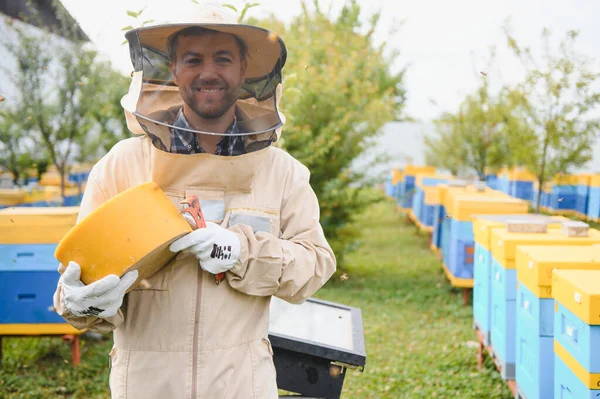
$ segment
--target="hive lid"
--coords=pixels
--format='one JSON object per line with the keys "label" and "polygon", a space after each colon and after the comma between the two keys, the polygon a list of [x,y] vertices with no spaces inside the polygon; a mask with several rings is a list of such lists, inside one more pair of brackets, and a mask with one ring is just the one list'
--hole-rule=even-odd
{"label": "hive lid", "polygon": [[538,245],[542,246],[553,245],[592,245],[600,243],[600,231],[591,228],[589,237],[569,237],[563,234],[561,229],[550,227],[547,233],[510,233],[503,229],[494,229],[491,234],[491,248],[492,254],[501,264],[505,261],[514,261],[516,256],[516,250],[517,246],[526,245]]}
{"label": "hive lid", "polygon": [[591,325],[600,325],[600,270],[562,270],[558,269],[553,271],[552,285],[553,289],[552,295],[554,299],[568,309],[585,323]]}
{"label": "hive lid", "polygon": [[472,215],[473,219],[473,228],[475,241],[489,250],[491,247],[491,238],[490,234],[493,228],[506,228],[506,222],[510,220],[538,220],[545,221],[548,225],[549,228],[554,228],[559,227],[563,221],[568,220],[567,218],[560,216],[550,216],[535,214],[524,213],[520,214],[502,214],[480,215]]}
{"label": "hive lid", "polygon": [[504,196],[500,196],[496,194],[483,194],[476,196],[471,195],[461,196],[453,196],[450,200],[450,206],[447,212],[452,218],[461,221],[472,221],[474,215],[479,215],[488,213],[495,214],[504,214],[527,213],[528,209],[528,204],[522,200]]}
{"label": "hive lid", "polygon": [[570,246],[559,245],[555,246],[518,246],[516,256],[517,278],[540,298],[551,298],[552,273],[554,269],[571,269],[600,270],[600,246],[595,245],[587,246]]}
{"label": "hive lid", "polygon": [[45,244],[58,243],[62,238],[76,223],[79,211],[79,207],[13,207],[0,210],[0,244]]}

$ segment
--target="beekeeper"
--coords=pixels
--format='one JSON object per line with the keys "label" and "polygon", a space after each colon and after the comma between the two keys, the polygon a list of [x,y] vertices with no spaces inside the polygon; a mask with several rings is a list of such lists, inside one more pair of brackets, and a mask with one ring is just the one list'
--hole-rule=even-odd
{"label": "beekeeper", "polygon": [[[225,12],[214,9],[194,24],[163,25],[136,29],[127,33],[134,70],[129,93],[122,100],[129,128],[138,136],[121,141],[92,168],[80,209],[79,219],[126,189],[151,181],[156,182],[177,207],[185,196],[197,195],[209,227],[193,231],[171,244],[171,250],[179,254],[157,274],[125,295],[138,276],[133,271],[120,278],[112,275],[86,286],[80,281],[80,267],[72,262],[58,270],[62,274],[53,300],[58,313],[76,328],[114,333],[114,346],[110,353],[110,387],[113,398],[277,398],[276,376],[268,334],[270,296],[274,295],[295,304],[313,295],[334,273],[337,262],[320,226],[318,201],[309,183],[309,171],[289,154],[273,145],[279,138],[284,117],[278,111],[286,49],[283,40],[266,30],[229,21]],[[213,275],[225,271],[227,280],[217,286]]]}

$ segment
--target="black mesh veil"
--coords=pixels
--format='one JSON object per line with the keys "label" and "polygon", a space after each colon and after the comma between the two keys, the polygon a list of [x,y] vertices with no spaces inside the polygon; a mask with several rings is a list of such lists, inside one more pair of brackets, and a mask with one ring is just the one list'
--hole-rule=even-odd
{"label": "black mesh veil", "polygon": [[[196,27],[233,35],[246,46],[247,70],[235,105],[239,135],[254,135],[272,132],[284,125],[278,109],[278,105],[282,81],[282,69],[286,61],[287,53],[283,40],[271,32],[253,26],[225,24],[175,24],[140,28],[127,32],[126,37],[129,43],[130,56],[134,69],[129,93],[124,98],[122,103],[126,111],[132,114],[145,132],[153,136],[164,137],[173,126],[176,111],[183,107],[184,101],[175,82],[170,68],[169,39],[179,31],[192,27]],[[195,133],[212,134],[218,133],[191,130]]]}

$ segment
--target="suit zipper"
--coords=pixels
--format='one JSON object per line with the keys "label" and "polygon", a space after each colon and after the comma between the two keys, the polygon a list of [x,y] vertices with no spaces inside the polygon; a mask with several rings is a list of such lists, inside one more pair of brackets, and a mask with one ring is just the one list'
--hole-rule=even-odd
{"label": "suit zipper", "polygon": [[200,303],[201,293],[202,289],[202,285],[203,273],[201,269],[198,264],[197,273],[197,286],[196,293],[195,316],[194,322],[193,343],[193,355],[192,378],[192,399],[197,399],[197,385],[198,363],[198,345],[199,325]]}

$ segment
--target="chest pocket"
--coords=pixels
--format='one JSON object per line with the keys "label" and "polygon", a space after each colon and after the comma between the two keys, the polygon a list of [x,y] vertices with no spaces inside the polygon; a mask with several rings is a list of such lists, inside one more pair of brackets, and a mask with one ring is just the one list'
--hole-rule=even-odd
{"label": "chest pocket", "polygon": [[250,226],[254,233],[266,232],[280,238],[280,218],[278,210],[272,209],[263,209],[235,208],[228,210],[224,223],[225,226],[230,227],[238,224]]}
{"label": "chest pocket", "polygon": [[221,224],[224,218],[225,212],[225,195],[223,190],[213,189],[204,189],[192,188],[190,187],[185,189],[185,197],[194,195],[199,199],[202,212],[206,221]]}

